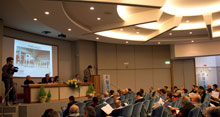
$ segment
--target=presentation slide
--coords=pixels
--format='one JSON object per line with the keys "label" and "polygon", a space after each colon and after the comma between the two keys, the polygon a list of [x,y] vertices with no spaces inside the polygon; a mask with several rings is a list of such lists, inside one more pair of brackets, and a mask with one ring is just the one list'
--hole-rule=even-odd
{"label": "presentation slide", "polygon": [[17,72],[13,75],[16,77],[25,77],[28,75],[30,75],[32,77],[44,77],[47,73],[51,75],[49,76],[53,76],[52,55],[52,46],[48,45],[41,44],[24,41],[18,40],[14,40],[14,66],[19,68]]}

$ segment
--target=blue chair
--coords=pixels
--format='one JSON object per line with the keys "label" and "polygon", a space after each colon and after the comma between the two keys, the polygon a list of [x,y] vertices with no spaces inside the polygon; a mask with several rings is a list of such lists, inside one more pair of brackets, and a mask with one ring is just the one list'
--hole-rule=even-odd
{"label": "blue chair", "polygon": [[126,117],[131,117],[133,110],[133,105],[130,105],[123,107],[121,112],[121,116]]}
{"label": "blue chair", "polygon": [[194,107],[194,108],[190,110],[188,117],[201,117],[201,107],[199,106],[198,106]]}
{"label": "blue chair", "polygon": [[151,117],[162,117],[163,111],[164,110],[163,106],[160,106],[158,107],[152,111]]}
{"label": "blue chair", "polygon": [[80,115],[83,115],[84,113],[84,109],[86,105],[85,103],[79,103],[81,102],[75,104],[79,107]]}
{"label": "blue chair", "polygon": [[113,98],[109,98],[105,101],[109,104],[113,103]]}
{"label": "blue chair", "polygon": [[87,107],[92,105],[93,102],[92,101],[88,101],[86,102],[85,103],[86,108]]}
{"label": "blue chair", "polygon": [[155,100],[155,98],[152,98],[150,101],[150,102],[147,113],[148,113],[148,114],[152,112],[152,108]]}
{"label": "blue chair", "polygon": [[132,115],[132,117],[140,117],[141,110],[142,108],[143,102],[136,102],[138,103],[134,104]]}
{"label": "blue chair", "polygon": [[147,112],[150,102],[150,100],[145,100],[143,104],[140,116],[142,117],[146,117],[144,116],[148,113]]}
{"label": "blue chair", "polygon": [[99,102],[101,105],[105,100],[104,99],[100,99]]}
{"label": "blue chair", "polygon": [[133,99],[131,98],[129,99],[128,100],[128,104],[133,104]]}
{"label": "blue chair", "polygon": [[211,97],[211,96],[208,92],[206,95],[203,103],[208,102],[210,101]]}
{"label": "blue chair", "polygon": [[[156,97],[154,102],[158,102],[161,97]],[[163,99],[163,98],[162,97],[162,99]]]}
{"label": "blue chair", "polygon": [[104,112],[100,109],[105,106],[106,106],[106,103],[104,103],[97,105],[95,108],[96,113],[96,117],[103,117]]}
{"label": "blue chair", "polygon": [[125,98],[124,94],[123,96],[122,94],[120,97],[121,100],[124,100]]}
{"label": "blue chair", "polygon": [[145,100],[149,100],[150,98],[150,94],[149,93],[145,95],[144,94],[144,98]]}

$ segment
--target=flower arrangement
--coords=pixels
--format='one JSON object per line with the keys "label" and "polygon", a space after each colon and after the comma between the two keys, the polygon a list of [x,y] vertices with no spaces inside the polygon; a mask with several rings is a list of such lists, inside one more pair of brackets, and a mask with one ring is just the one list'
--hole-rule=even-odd
{"label": "flower arrangement", "polygon": [[80,83],[76,80],[69,80],[65,83],[68,84],[70,87],[75,88],[79,88],[80,87]]}

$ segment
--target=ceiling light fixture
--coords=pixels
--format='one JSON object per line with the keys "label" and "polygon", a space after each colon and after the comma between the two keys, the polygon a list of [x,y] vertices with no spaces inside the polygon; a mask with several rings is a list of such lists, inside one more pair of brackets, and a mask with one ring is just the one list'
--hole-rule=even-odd
{"label": "ceiling light fixture", "polygon": [[90,7],[90,10],[94,10],[95,8],[94,7]]}
{"label": "ceiling light fixture", "polygon": [[190,41],[193,43],[194,41],[195,40]]}
{"label": "ceiling light fixture", "polygon": [[120,30],[121,31],[123,31],[122,27]]}
{"label": "ceiling light fixture", "polygon": [[96,37],[96,40],[99,40],[99,37]]}
{"label": "ceiling light fixture", "polygon": [[32,19],[35,21],[37,21],[37,18]]}
{"label": "ceiling light fixture", "polygon": [[159,45],[162,43],[158,42]]}
{"label": "ceiling light fixture", "polygon": [[170,37],[172,34],[173,33],[169,33]]}
{"label": "ceiling light fixture", "polygon": [[139,34],[141,32],[136,32],[136,34]]}
{"label": "ceiling light fixture", "polygon": [[186,23],[189,23],[191,21],[187,20],[186,19]]}
{"label": "ceiling light fixture", "polygon": [[47,11],[45,11],[45,14],[47,15],[51,14]]}
{"label": "ceiling light fixture", "polygon": [[101,20],[100,16],[99,18],[98,16],[97,20]]}
{"label": "ceiling light fixture", "polygon": [[128,44],[128,41],[124,42],[127,44]]}
{"label": "ceiling light fixture", "polygon": [[193,32],[189,32],[190,36],[192,33]]}
{"label": "ceiling light fixture", "polygon": [[71,28],[69,28],[68,31],[71,31]]}

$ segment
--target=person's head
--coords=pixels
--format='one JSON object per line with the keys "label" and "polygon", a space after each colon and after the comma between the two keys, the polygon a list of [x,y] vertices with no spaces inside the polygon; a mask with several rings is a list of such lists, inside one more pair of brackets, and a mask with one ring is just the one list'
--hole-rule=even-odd
{"label": "person's head", "polygon": [[13,60],[15,60],[11,57],[8,57],[6,60],[7,64],[13,65],[11,64],[13,64]]}
{"label": "person's head", "polygon": [[125,94],[125,90],[121,90],[121,95],[124,95]]}
{"label": "person's head", "polygon": [[143,95],[141,92],[137,92],[136,94],[136,98],[137,100],[141,98]]}
{"label": "person's head", "polygon": [[209,107],[205,109],[205,113],[206,117],[220,117],[220,108],[216,107]]}
{"label": "person's head", "polygon": [[110,92],[110,95],[114,95],[114,90],[110,90],[109,94]]}
{"label": "person's head", "polygon": [[104,97],[108,97],[109,95],[109,93],[108,92],[104,92]]}
{"label": "person's head", "polygon": [[142,95],[144,94],[144,89],[140,89],[139,92],[143,94]]}
{"label": "person's head", "polygon": [[97,97],[93,97],[92,101],[94,102],[92,103],[98,103],[98,98]]}
{"label": "person's head", "polygon": [[46,73],[45,78],[49,79],[50,77],[48,73],[47,75]]}
{"label": "person's head", "polygon": [[132,93],[132,91],[129,87],[128,89],[128,93]]}
{"label": "person's head", "polygon": [[113,98],[115,100],[119,99],[119,95],[114,95]]}
{"label": "person's head", "polygon": [[172,99],[172,93],[170,92],[169,91],[166,95],[166,99],[168,100]]}
{"label": "person's head", "polygon": [[149,89],[149,91],[153,91],[153,87],[151,86]]}
{"label": "person's head", "polygon": [[204,91],[204,87],[203,86],[199,86],[198,91],[199,93],[203,93]]}
{"label": "person's head", "polygon": [[31,79],[30,75],[27,75],[26,78],[26,80],[31,81]]}
{"label": "person's head", "polygon": [[92,68],[92,66],[90,65],[87,67],[90,71]]}
{"label": "person's head", "polygon": [[213,89],[217,89],[218,87],[218,85],[217,84],[213,84]]}
{"label": "person's head", "polygon": [[174,86],[173,90],[174,88],[174,91],[178,90],[178,87],[176,86]]}
{"label": "person's head", "polygon": [[76,79],[80,79],[80,76],[81,75],[77,74],[75,75]]}
{"label": "person's head", "polygon": [[167,90],[168,88],[168,86],[164,86],[164,89]]}
{"label": "person's head", "polygon": [[55,76],[54,79],[54,81],[59,81],[59,76]]}
{"label": "person's head", "polygon": [[192,85],[192,91],[194,89],[196,85]]}
{"label": "person's head", "polygon": [[116,108],[122,107],[121,106],[121,101],[119,100],[115,100],[114,103]]}
{"label": "person's head", "polygon": [[174,93],[174,97],[181,97],[181,93],[182,92],[178,91]]}
{"label": "person's head", "polygon": [[185,87],[183,90],[183,93],[188,93],[188,91]]}
{"label": "person's head", "polygon": [[59,113],[58,113],[52,109],[48,109],[46,111],[45,109],[44,115],[43,113],[42,117],[59,117]]}
{"label": "person's head", "polygon": [[209,83],[207,86],[207,89],[211,89],[211,85]]}
{"label": "person's head", "polygon": [[94,94],[90,93],[87,95],[88,99],[88,100],[92,100],[93,96],[93,95]]}
{"label": "person's head", "polygon": [[161,94],[166,94],[166,91],[164,89],[160,89]]}
{"label": "person's head", "polygon": [[129,93],[128,92],[128,88],[125,89],[125,94]]}
{"label": "person's head", "polygon": [[84,117],[96,117],[96,113],[95,109],[91,106],[87,106],[89,107],[85,107],[84,112]]}
{"label": "person's head", "polygon": [[196,94],[192,96],[192,103],[201,103],[201,96],[197,94]]}
{"label": "person's head", "polygon": [[70,96],[69,99],[70,104],[71,102],[75,102],[75,97],[74,96]]}
{"label": "person's head", "polygon": [[195,86],[194,89],[195,92],[198,92],[198,86]]}
{"label": "person's head", "polygon": [[190,103],[190,98],[186,96],[183,96],[181,99],[181,105],[184,106],[189,103]]}
{"label": "person's head", "polygon": [[71,106],[69,110],[69,114],[79,114],[79,110],[78,106],[74,104],[74,105]]}

